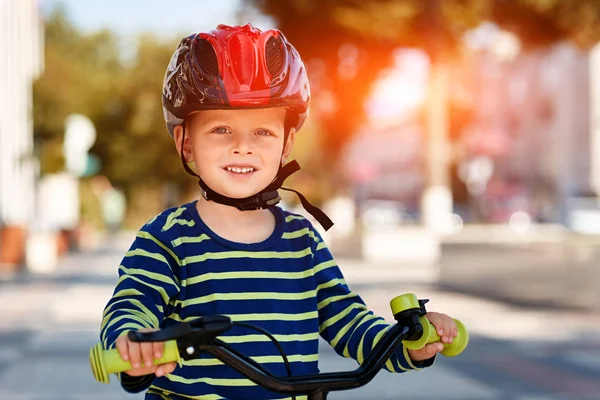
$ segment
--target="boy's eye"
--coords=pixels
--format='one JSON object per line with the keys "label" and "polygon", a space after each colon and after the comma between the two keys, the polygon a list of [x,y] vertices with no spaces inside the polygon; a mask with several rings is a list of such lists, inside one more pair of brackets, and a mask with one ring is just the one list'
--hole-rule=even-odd
{"label": "boy's eye", "polygon": [[265,129],[261,129],[257,131],[256,130],[256,134],[263,136],[274,136],[274,134],[270,131]]}
{"label": "boy's eye", "polygon": [[224,134],[228,133],[230,132],[228,128],[226,127],[215,127],[211,132],[215,133]]}

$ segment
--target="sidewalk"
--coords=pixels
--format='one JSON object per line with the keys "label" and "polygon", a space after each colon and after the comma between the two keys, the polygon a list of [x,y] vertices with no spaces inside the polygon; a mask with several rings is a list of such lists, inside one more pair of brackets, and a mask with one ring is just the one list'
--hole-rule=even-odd
{"label": "sidewalk", "polygon": [[[402,268],[367,264],[354,260],[338,260],[352,289],[358,292],[373,311],[391,321],[389,301],[400,293],[415,292],[418,297],[431,299],[427,309],[444,312],[465,322],[471,336],[470,345],[463,355],[452,359],[441,357],[433,369],[407,375],[380,374],[367,386],[358,390],[330,395],[332,399],[350,399],[493,400],[547,400],[600,399],[600,320],[586,314],[521,308],[459,293],[444,292],[436,288],[434,274],[426,269]],[[43,400],[108,399],[142,399],[143,395],[127,395],[113,378],[110,386],[97,383],[91,375],[88,359],[89,348],[98,341],[98,332],[101,313],[112,292],[117,276],[117,267],[130,242],[126,237],[113,239],[95,253],[71,254],[64,258],[53,276],[41,277],[23,275],[16,281],[0,283],[0,351],[0,399]],[[356,369],[356,362],[338,357],[326,343],[322,343],[321,366],[323,371]]]}
{"label": "sidewalk", "polygon": [[[99,324],[102,312],[117,278],[116,273],[120,257],[124,254],[123,242],[116,240],[105,243],[97,252],[67,254],[60,262],[54,274],[37,276],[22,272],[13,280],[0,283],[0,313],[3,317],[0,321],[0,399],[46,400],[73,399],[122,399],[125,394],[114,380],[110,385],[103,385],[96,382],[91,374],[88,359],[89,348],[98,341]],[[129,398],[143,398],[143,396],[129,396]]]}
{"label": "sidewalk", "polygon": [[[333,239],[332,251],[338,258],[351,264],[360,264],[371,258],[380,259],[379,263],[372,261],[366,263],[378,269],[386,269],[392,274],[398,268],[405,276],[435,282],[441,290],[476,296],[525,307],[546,308],[550,310],[582,310],[600,315],[600,269],[597,264],[600,254],[600,235],[581,235],[572,233],[559,226],[534,226],[526,233],[520,235],[507,226],[486,226],[468,225],[459,234],[444,238],[438,246],[424,230],[415,227],[374,234],[378,240],[363,237],[358,233],[345,239]],[[380,257],[378,252],[364,247],[374,245],[385,254]],[[409,256],[418,258],[412,261]],[[438,252],[439,258],[433,257]]]}

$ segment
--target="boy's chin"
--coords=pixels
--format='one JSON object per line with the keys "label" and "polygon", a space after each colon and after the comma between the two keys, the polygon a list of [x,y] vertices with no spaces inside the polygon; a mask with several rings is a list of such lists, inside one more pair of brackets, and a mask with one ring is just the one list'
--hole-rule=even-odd
{"label": "boy's chin", "polygon": [[250,189],[250,188],[246,189],[242,188],[237,188],[235,189],[234,189],[219,191],[221,194],[227,197],[234,199],[243,199],[254,195],[260,192],[263,188],[259,188],[255,189],[255,188]]}

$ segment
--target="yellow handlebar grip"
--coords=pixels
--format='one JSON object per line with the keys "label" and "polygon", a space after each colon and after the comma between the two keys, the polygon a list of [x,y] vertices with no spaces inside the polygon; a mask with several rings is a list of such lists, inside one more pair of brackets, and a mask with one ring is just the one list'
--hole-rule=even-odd
{"label": "yellow handlebar grip", "polygon": [[[403,341],[403,344],[407,349],[416,350],[423,348],[426,344],[438,342],[440,341],[440,337],[438,336],[435,328],[426,317],[422,316],[419,319],[423,328],[423,334],[420,339],[413,341]],[[454,338],[452,343],[444,343],[444,350],[441,352],[444,356],[453,357],[458,355],[464,351],[468,344],[469,336],[465,326],[461,321],[454,319],[457,326],[458,333],[456,337]]]}
{"label": "yellow handlebar grip", "polygon": [[[420,316],[419,319],[423,328],[423,334],[420,339],[413,341],[403,341],[404,346],[408,349],[417,350],[430,343],[441,341],[434,327],[425,316]],[[444,344],[444,350],[440,353],[446,356],[451,357],[458,355],[467,347],[469,339],[469,335],[465,326],[461,321],[454,319],[457,326],[458,333],[451,344]],[[394,315],[406,310],[422,308],[416,295],[412,293],[402,295],[398,296],[391,300],[390,305]]]}
{"label": "yellow handlebar grip", "polygon": [[[127,371],[132,369],[130,362],[122,360],[117,349],[104,350],[101,343],[98,343],[90,349],[90,363],[93,374],[96,380],[103,383],[109,383],[109,374]],[[180,357],[176,340],[164,341],[164,352],[162,357],[153,361],[155,365],[163,364],[171,362],[180,362]]]}

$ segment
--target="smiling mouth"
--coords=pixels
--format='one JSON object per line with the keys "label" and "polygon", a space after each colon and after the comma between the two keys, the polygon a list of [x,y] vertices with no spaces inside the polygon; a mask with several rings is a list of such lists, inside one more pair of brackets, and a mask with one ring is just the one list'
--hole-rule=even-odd
{"label": "smiling mouth", "polygon": [[251,173],[256,171],[258,170],[253,167],[225,167],[223,169],[229,172],[239,174],[244,174]]}

